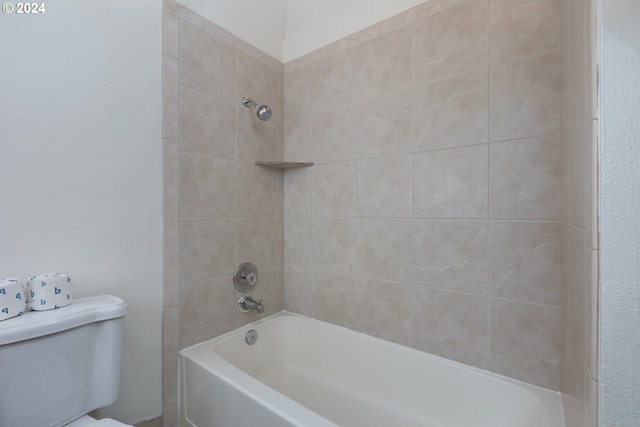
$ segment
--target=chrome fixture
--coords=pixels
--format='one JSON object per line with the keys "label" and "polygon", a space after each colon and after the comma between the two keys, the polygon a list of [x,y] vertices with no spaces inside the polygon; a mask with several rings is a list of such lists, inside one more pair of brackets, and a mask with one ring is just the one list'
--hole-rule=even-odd
{"label": "chrome fixture", "polygon": [[251,291],[254,287],[257,282],[258,276],[257,267],[253,264],[249,262],[244,262],[237,266],[233,274],[233,281],[235,289],[239,292],[245,294]]}
{"label": "chrome fixture", "polygon": [[253,264],[249,262],[244,262],[238,265],[233,274],[233,281],[235,289],[243,295],[238,302],[238,307],[241,312],[247,312],[254,310],[258,313],[264,313],[264,307],[262,304],[262,300],[258,301],[253,300],[248,293],[253,289],[257,282],[258,276],[257,267]]}
{"label": "chrome fixture", "polygon": [[256,108],[256,113],[258,118],[263,121],[268,121],[272,115],[272,111],[268,105],[259,105],[253,100],[251,98],[243,97],[242,102],[245,107],[252,106]]}
{"label": "chrome fixture", "polygon": [[264,313],[264,307],[261,300],[257,301],[253,300],[248,294],[241,297],[238,303],[238,306],[241,312],[248,312],[254,309],[258,313]]}
{"label": "chrome fixture", "polygon": [[245,335],[245,340],[248,345],[253,345],[257,340],[258,336],[257,331],[253,330],[255,329],[250,329]]}

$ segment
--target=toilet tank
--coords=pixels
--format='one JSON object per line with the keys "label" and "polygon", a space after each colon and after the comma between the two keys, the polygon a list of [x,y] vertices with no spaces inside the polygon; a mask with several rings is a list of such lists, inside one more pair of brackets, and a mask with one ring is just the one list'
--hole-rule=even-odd
{"label": "toilet tank", "polygon": [[94,297],[77,299],[71,305],[55,310],[25,313],[21,316],[0,322],[0,427],[55,427],[62,426],[95,409],[111,405],[118,399],[120,360],[122,345],[123,318],[127,311],[127,304],[121,299],[107,294]]}

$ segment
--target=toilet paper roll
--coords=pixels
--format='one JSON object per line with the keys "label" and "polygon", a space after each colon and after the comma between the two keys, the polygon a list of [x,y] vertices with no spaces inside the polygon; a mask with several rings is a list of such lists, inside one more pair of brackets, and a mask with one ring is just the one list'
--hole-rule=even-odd
{"label": "toilet paper roll", "polygon": [[71,304],[73,297],[73,289],[71,281],[71,276],[67,273],[53,273],[43,275],[30,277],[27,288],[27,300],[28,310],[35,311],[39,311],[55,309]]}
{"label": "toilet paper roll", "polygon": [[8,278],[0,280],[0,320],[3,320],[22,315],[26,309],[26,298],[24,286],[18,279],[12,278]]}

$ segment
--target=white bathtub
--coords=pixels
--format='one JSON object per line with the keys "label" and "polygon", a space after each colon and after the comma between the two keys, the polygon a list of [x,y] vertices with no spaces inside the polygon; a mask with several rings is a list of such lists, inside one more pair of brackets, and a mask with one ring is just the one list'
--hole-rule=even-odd
{"label": "white bathtub", "polygon": [[[180,352],[180,426],[213,427],[286,427],[291,426],[330,427],[564,427],[559,394],[332,325],[286,312],[282,312],[212,340],[195,345]],[[257,341],[251,346],[245,342],[245,334],[252,329],[257,332]]]}

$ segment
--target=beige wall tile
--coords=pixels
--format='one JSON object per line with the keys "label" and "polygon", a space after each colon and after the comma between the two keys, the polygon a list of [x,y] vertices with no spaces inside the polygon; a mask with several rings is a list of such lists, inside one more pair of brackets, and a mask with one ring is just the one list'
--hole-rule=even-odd
{"label": "beige wall tile", "polygon": [[586,366],[592,378],[599,378],[598,371],[598,327],[599,281],[599,252],[586,248],[586,271],[587,275],[586,282],[587,286],[583,319],[577,319],[583,322],[585,337],[585,347],[584,352],[586,360]]}
{"label": "beige wall tile", "polygon": [[308,316],[311,316],[312,292],[312,275],[313,269],[291,265],[285,265],[285,270],[284,274],[285,278],[284,289],[284,308],[288,311]]}
{"label": "beige wall tile", "polygon": [[178,58],[179,56],[179,31],[180,23],[178,18],[167,13],[163,13],[162,43],[162,53]]}
{"label": "beige wall tile", "polygon": [[414,38],[415,48],[415,82],[426,82],[470,71],[477,68],[486,67],[487,62],[488,6],[487,0],[466,0],[427,16],[417,22]]}
{"label": "beige wall tile", "polygon": [[316,63],[315,68],[313,89],[314,107],[319,108],[327,108],[343,105],[356,99],[380,95],[403,89],[408,89],[412,82],[412,26],[407,26],[339,52]]}
{"label": "beige wall tile", "polygon": [[179,265],[171,265],[169,266],[163,266],[163,308],[179,304]]}
{"label": "beige wall tile", "polygon": [[286,119],[283,124],[283,134],[284,146],[283,159],[289,161],[310,161],[311,155],[311,123],[310,119],[312,110],[314,116],[318,114],[318,107],[311,109],[314,105],[312,95],[312,87],[314,70],[310,67],[304,67],[284,75],[284,93],[283,98],[284,116]]}
{"label": "beige wall tile", "polygon": [[165,224],[163,230],[163,265],[170,265],[177,264],[179,259],[179,227],[177,223]]}
{"label": "beige wall tile", "polygon": [[163,88],[162,95],[175,99],[179,98],[179,60],[169,55],[163,54],[163,72],[162,76]]}
{"label": "beige wall tile", "polygon": [[186,7],[177,2],[175,4],[175,9],[177,14],[182,20],[191,24],[192,25],[201,29],[204,28],[204,23],[206,20],[205,18]]}
{"label": "beige wall tile", "polygon": [[277,262],[277,243],[278,221],[277,217],[262,217],[258,218],[238,218],[237,222],[238,234],[238,242],[237,257],[239,263],[247,261],[251,262],[259,268],[265,266],[274,266]]}
{"label": "beige wall tile", "polygon": [[135,427],[162,427],[162,416],[142,421],[134,424]]}
{"label": "beige wall tile", "polygon": [[168,181],[179,181],[179,142],[168,139],[163,139],[163,180]]}
{"label": "beige wall tile", "polygon": [[234,329],[235,325],[236,296],[231,276],[224,276],[213,279],[181,286],[180,323],[180,349],[184,348],[213,338]]}
{"label": "beige wall tile", "polygon": [[486,220],[468,221],[416,220],[414,222],[414,235],[415,243],[414,268],[416,272],[416,283],[452,290],[471,292],[481,294],[486,294],[488,289],[489,251],[488,224]]}
{"label": "beige wall tile", "polygon": [[162,427],[174,427],[178,425],[178,391],[170,391],[172,392],[163,393],[163,402]]}
{"label": "beige wall tile", "polygon": [[180,32],[180,64],[181,68],[180,83],[191,88],[230,102],[236,102],[236,52],[233,46],[210,35],[201,28],[181,19]]}
{"label": "beige wall tile", "polygon": [[270,120],[265,122],[256,117],[255,108],[247,108],[240,104],[237,108],[237,143],[238,147],[237,158],[244,161],[253,162],[257,160],[262,161],[276,161],[277,157],[277,108],[274,103],[272,107],[272,116]]}
{"label": "beige wall tile", "polygon": [[418,89],[414,97],[413,110],[415,128],[414,145],[416,151],[462,146],[487,142],[488,138],[488,81],[487,70],[484,68],[479,70],[428,84]]}
{"label": "beige wall tile", "polygon": [[438,12],[442,11],[442,10],[463,2],[468,0],[430,0],[422,3],[416,7],[418,10],[420,17],[423,18]]}
{"label": "beige wall tile", "polygon": [[357,189],[356,212],[358,216],[367,217],[412,217],[412,200],[413,196],[412,187],[412,155],[407,155],[393,156],[362,160],[357,161]]}
{"label": "beige wall tile", "polygon": [[213,37],[217,39],[225,42],[231,45],[235,46],[238,40],[236,36],[224,29],[218,25],[208,20],[204,20],[204,24],[203,27],[205,31]]}
{"label": "beige wall tile", "polygon": [[355,289],[352,276],[328,271],[318,270],[314,270],[312,275],[311,308],[311,314],[314,318],[351,329],[355,329]]}
{"label": "beige wall tile", "polygon": [[311,168],[312,176],[312,215],[317,216],[355,216],[356,163],[352,161],[336,163],[315,165]]}
{"label": "beige wall tile", "polygon": [[312,168],[299,168],[297,169],[287,170],[284,176],[284,193],[283,204],[284,214],[288,216],[308,216],[311,212],[311,205],[312,183],[311,179],[312,175]]}
{"label": "beige wall tile", "polygon": [[562,178],[560,136],[537,139],[491,144],[490,148],[491,166],[491,205],[490,210],[492,218],[519,219],[559,219],[561,214],[560,203]]}
{"label": "beige wall tile", "polygon": [[510,377],[553,390],[559,390],[560,382],[561,356],[560,352],[561,332],[561,308],[548,306],[522,303],[492,298],[490,311],[491,337],[489,365],[489,370]]}
{"label": "beige wall tile", "polygon": [[416,349],[440,356],[483,369],[487,366],[488,343],[487,328],[488,310],[487,297],[434,289],[416,285],[413,306],[413,345]]}
{"label": "beige wall tile", "polygon": [[317,112],[311,119],[311,128],[310,132],[311,150],[312,161],[316,163],[326,163],[352,160],[356,159],[357,125],[358,110],[354,107],[349,105]]}
{"label": "beige wall tile", "polygon": [[175,182],[167,181],[163,181],[163,223],[177,223],[179,220],[178,210],[179,204],[179,184]]}
{"label": "beige wall tile", "polygon": [[240,101],[243,97],[248,97],[253,99],[259,104],[268,104],[272,106],[277,106],[277,88],[278,70],[272,67],[261,60],[263,54],[257,48],[250,47],[257,52],[257,57],[238,50],[237,57],[237,78],[238,92],[237,97]]}
{"label": "beige wall tile", "polygon": [[419,153],[414,155],[414,173],[414,217],[433,218],[486,218],[488,211],[488,151],[487,144],[475,146]]}
{"label": "beige wall tile", "polygon": [[180,198],[180,218],[207,218],[236,216],[236,161],[230,160],[201,156],[183,153],[181,157]]}
{"label": "beige wall tile", "polygon": [[415,274],[413,270],[413,232],[412,219],[381,219],[359,218],[356,224],[357,229],[356,256],[356,273],[363,276],[401,281],[411,282]]}
{"label": "beige wall tile", "polygon": [[173,348],[162,351],[162,383],[163,393],[177,390],[178,386],[178,347]]}
{"label": "beige wall tile", "polygon": [[560,224],[556,222],[514,222],[491,221],[491,295],[520,301],[557,306],[561,306],[561,231]]}
{"label": "beige wall tile", "polygon": [[162,316],[162,348],[163,350],[177,347],[179,343],[179,306],[175,305],[163,309]]}
{"label": "beige wall tile", "polygon": [[552,52],[533,57],[515,61],[496,64],[491,67],[490,88],[490,141],[498,141],[557,134],[560,130],[560,110],[561,90],[560,55],[556,52]]}
{"label": "beige wall tile", "polygon": [[[237,97],[238,137],[238,159],[252,162],[256,160],[275,161],[277,153],[278,98],[277,93],[278,86],[277,82],[278,74],[276,70],[249,55],[239,52],[237,56],[237,78],[238,92]],[[255,108],[243,106],[241,101],[243,97],[251,98],[259,105],[266,104],[270,106],[273,115],[269,121],[264,122],[257,118]]]}
{"label": "beige wall tile", "polygon": [[277,94],[278,98],[277,107],[277,113],[276,117],[277,123],[277,152],[276,161],[284,161],[284,154],[285,150],[284,141],[284,129],[285,125],[284,114],[285,105],[284,94],[284,73],[279,71],[278,76],[278,85]]}
{"label": "beige wall tile", "polygon": [[597,227],[592,226],[597,220],[597,183],[594,178],[597,174],[597,124],[594,120],[598,104],[597,93],[596,53],[593,49],[596,36],[594,2],[584,1],[562,2],[561,27],[564,36],[562,70],[565,76],[562,128],[563,145],[562,164],[563,185],[562,262],[563,267],[562,310],[563,341],[562,346],[562,395],[566,427],[595,427],[597,423],[597,325],[598,275]]}
{"label": "beige wall tile", "polygon": [[368,100],[354,106],[354,112],[348,117],[356,121],[351,125],[355,128],[356,146],[356,155],[358,159],[397,154],[408,153],[412,152],[412,116],[411,112],[414,107],[413,90],[409,91],[404,90]]}
{"label": "beige wall tile", "polygon": [[182,219],[180,226],[180,277],[181,283],[187,283],[225,275],[233,272],[236,264],[236,218],[220,218],[216,219]]}
{"label": "beige wall tile", "polygon": [[238,216],[274,216],[278,214],[277,198],[278,190],[278,174],[277,170],[261,167],[251,163],[237,162],[237,183],[238,187],[237,208],[237,212]]}
{"label": "beige wall tile", "polygon": [[284,250],[285,264],[289,265],[306,266],[310,266],[310,246],[309,241],[311,234],[311,218],[307,217],[289,217],[285,216],[284,221],[284,237],[285,245]]}
{"label": "beige wall tile", "polygon": [[277,251],[277,265],[283,265],[285,261],[284,242],[284,216],[280,215],[277,217],[278,223],[278,229],[277,233],[278,233],[277,237],[278,241],[277,242],[278,246]]}
{"label": "beige wall tile", "polygon": [[175,16],[177,16],[176,5],[175,1],[173,0],[163,0],[163,11]]}
{"label": "beige wall tile", "polygon": [[324,218],[318,217],[312,219],[312,226],[310,243],[311,249],[310,265],[313,267],[340,272],[348,273],[353,272],[355,260],[355,220],[352,218]]}
{"label": "beige wall tile", "polygon": [[182,85],[180,103],[180,129],[181,149],[187,152],[230,159],[236,159],[236,107],[228,102],[210,96]]}
{"label": "beige wall tile", "polygon": [[413,285],[361,277],[357,277],[355,281],[355,311],[356,315],[355,326],[357,331],[406,346],[412,346],[412,317],[406,314],[412,311],[413,297]]}
{"label": "beige wall tile", "polygon": [[284,301],[285,271],[285,267],[282,263],[277,266],[277,270],[278,302],[278,310],[285,310]]}
{"label": "beige wall tile", "polygon": [[163,96],[162,100],[163,104],[163,121],[162,119],[163,127],[163,138],[167,139],[178,140],[180,135],[179,126],[179,104],[176,99],[165,97]]}
{"label": "beige wall tile", "polygon": [[559,22],[560,12],[560,0],[490,0],[491,20],[490,40],[491,52],[491,59],[495,61],[508,60],[519,57],[545,52],[558,47],[560,28]]}

